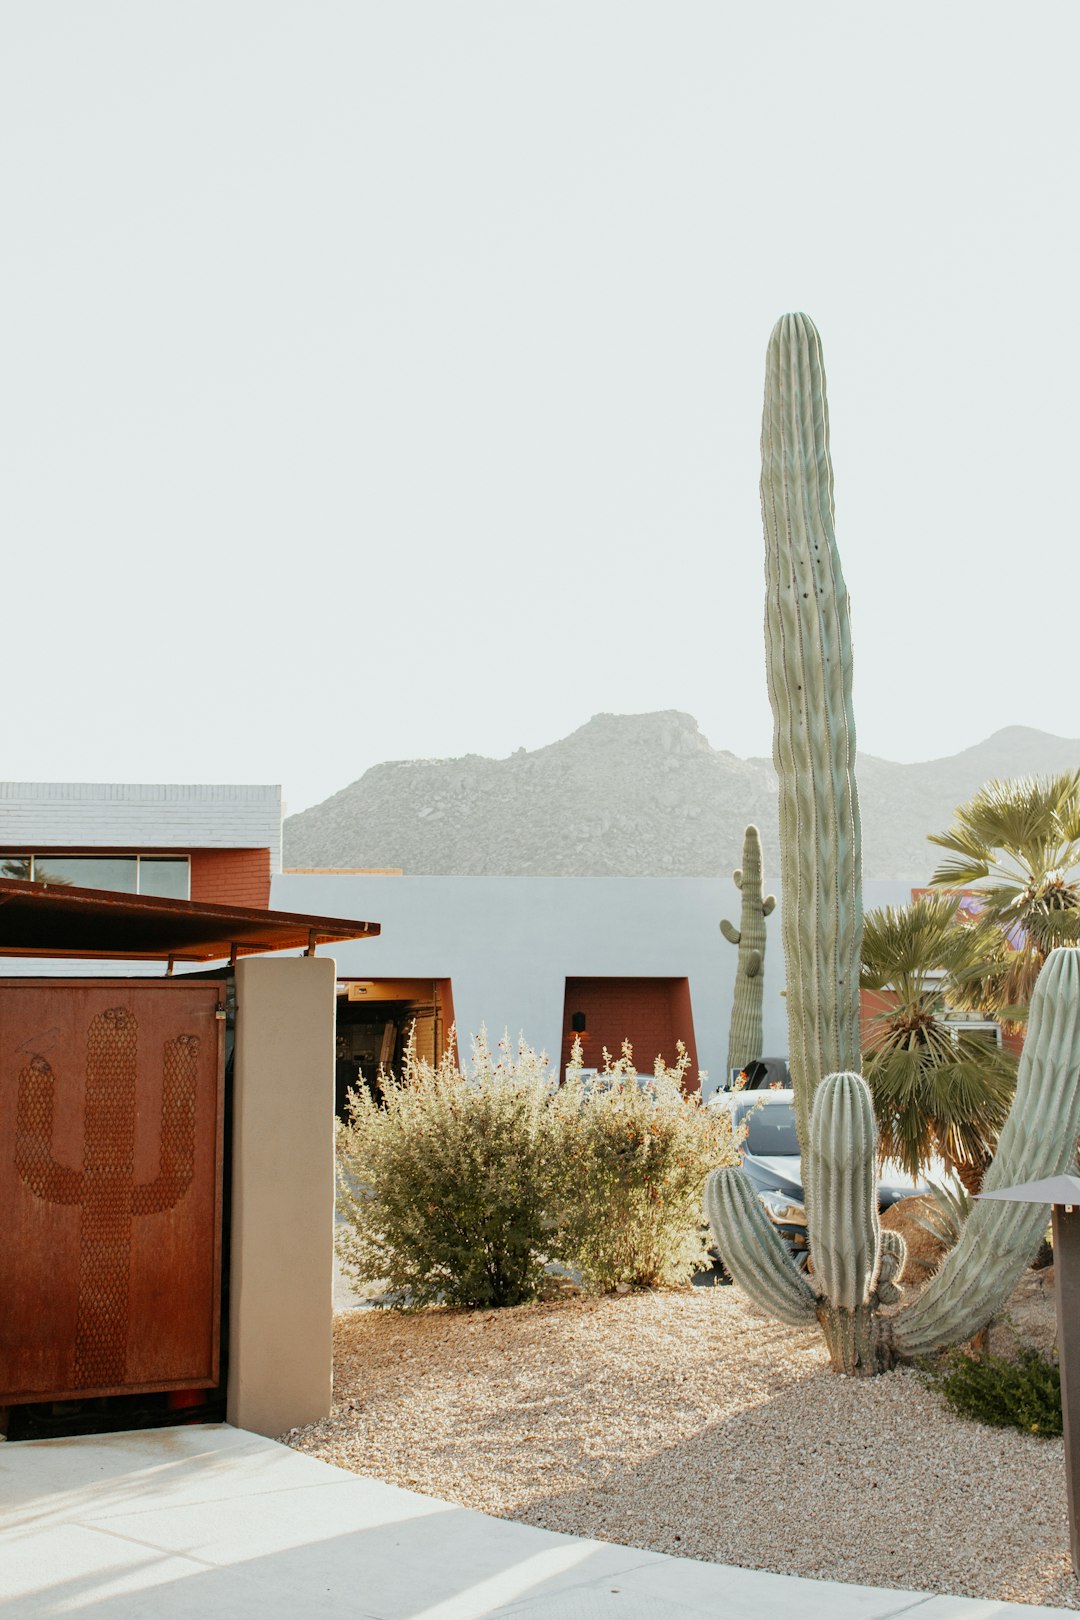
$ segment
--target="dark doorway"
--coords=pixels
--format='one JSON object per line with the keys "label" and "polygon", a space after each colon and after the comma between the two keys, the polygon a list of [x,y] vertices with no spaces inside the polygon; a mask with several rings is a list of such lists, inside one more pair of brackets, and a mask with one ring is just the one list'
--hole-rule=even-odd
{"label": "dark doorway", "polygon": [[444,1048],[453,1020],[448,980],[383,980],[347,980],[338,983],[335,1113],[344,1119],[348,1089],[362,1084],[378,1096],[380,1072],[400,1075],[408,1039],[413,1032],[417,1057],[434,1065]]}

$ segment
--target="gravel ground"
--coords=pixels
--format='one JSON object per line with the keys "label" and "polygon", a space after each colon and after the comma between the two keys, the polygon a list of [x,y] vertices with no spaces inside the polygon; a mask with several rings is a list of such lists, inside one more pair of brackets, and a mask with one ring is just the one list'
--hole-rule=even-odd
{"label": "gravel ground", "polygon": [[328,1421],[286,1435],[289,1444],[332,1463],[493,1515],[651,1550],[817,1578],[1080,1608],[1069,1562],[1062,1442],[978,1426],[953,1416],[911,1370],[855,1381],[830,1374],[819,1334],[788,1329],[761,1318],[735,1289],[717,1287],[597,1299],[574,1298],[489,1313],[352,1311],[336,1319],[336,1406]]}

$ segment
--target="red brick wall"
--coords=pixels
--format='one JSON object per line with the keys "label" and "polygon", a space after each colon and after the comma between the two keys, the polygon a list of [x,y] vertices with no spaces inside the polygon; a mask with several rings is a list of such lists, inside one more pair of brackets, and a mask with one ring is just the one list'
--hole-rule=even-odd
{"label": "red brick wall", "polygon": [[860,995],[860,1043],[863,1051],[867,1050],[875,1034],[874,1022],[877,1015],[895,1005],[896,997],[894,993],[861,990]]}
{"label": "red brick wall", "polygon": [[664,978],[567,979],[566,983],[561,1061],[563,1069],[569,1061],[574,1038],[570,1020],[576,1011],[586,1014],[586,1031],[583,1041],[585,1066],[602,1068],[602,1049],[606,1046],[613,1058],[619,1057],[624,1038],[632,1043],[635,1066],[639,1072],[650,1072],[658,1053],[672,1067],[676,1059],[676,1041],[683,1040],[691,1060],[687,1089],[698,1088],[698,1067],[688,980]]}
{"label": "red brick wall", "polygon": [[191,900],[210,904],[231,905],[265,909],[269,907],[271,876],[269,849],[227,849],[223,850],[196,850],[191,852]]}
{"label": "red brick wall", "polygon": [[1025,1039],[1025,1028],[1017,1030],[1002,1030],[1002,1043],[1005,1050],[1018,1059],[1022,1053]]}

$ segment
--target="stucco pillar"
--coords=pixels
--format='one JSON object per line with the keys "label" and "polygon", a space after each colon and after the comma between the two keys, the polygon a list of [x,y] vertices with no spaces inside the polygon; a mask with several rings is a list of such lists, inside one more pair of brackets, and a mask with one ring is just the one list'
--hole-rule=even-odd
{"label": "stucco pillar", "polygon": [[328,958],[248,958],[237,962],[227,1418],[230,1423],[271,1437],[329,1414],[332,1395],[335,960]]}

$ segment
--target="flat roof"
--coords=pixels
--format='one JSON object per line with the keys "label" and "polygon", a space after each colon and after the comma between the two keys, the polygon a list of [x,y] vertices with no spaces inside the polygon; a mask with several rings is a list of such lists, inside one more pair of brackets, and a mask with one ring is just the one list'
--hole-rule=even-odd
{"label": "flat roof", "polygon": [[313,955],[317,945],[377,936],[381,931],[378,923],[135,895],[56,884],[0,878],[0,956],[69,958],[73,959],[211,961],[296,948]]}

